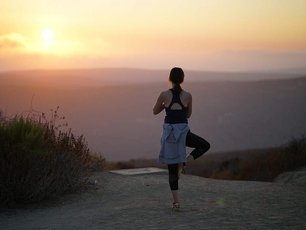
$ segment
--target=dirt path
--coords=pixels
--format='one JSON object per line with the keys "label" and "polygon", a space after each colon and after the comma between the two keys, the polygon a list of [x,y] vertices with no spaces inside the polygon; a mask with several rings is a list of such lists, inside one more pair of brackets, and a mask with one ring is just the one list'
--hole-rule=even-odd
{"label": "dirt path", "polygon": [[94,179],[99,181],[97,189],[75,195],[66,196],[65,201],[59,202],[55,205],[46,205],[37,209],[12,211],[7,213],[0,213],[0,229],[6,230],[13,229],[19,230],[28,229],[113,229],[117,230],[124,229],[173,229],[177,230],[184,229],[286,229],[306,229],[306,188],[275,183],[213,180],[193,176],[185,175],[180,179],[181,211],[177,212],[171,210],[171,198],[167,182],[167,174],[165,173],[130,176],[117,175],[105,172],[95,175]]}

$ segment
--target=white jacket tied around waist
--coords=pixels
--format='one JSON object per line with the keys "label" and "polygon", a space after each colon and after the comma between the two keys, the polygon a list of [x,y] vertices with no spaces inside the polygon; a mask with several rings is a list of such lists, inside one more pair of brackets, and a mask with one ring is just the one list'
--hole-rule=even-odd
{"label": "white jacket tied around waist", "polygon": [[172,124],[165,123],[163,126],[163,131],[161,139],[161,147],[159,157],[159,161],[162,163],[169,164],[173,164],[186,162],[186,136],[189,130],[189,128],[188,124],[184,123]]}

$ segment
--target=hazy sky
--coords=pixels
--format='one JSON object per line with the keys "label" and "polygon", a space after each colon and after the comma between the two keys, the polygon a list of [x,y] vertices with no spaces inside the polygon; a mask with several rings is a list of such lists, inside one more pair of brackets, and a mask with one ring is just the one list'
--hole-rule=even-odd
{"label": "hazy sky", "polygon": [[305,67],[306,59],[306,0],[191,0],[89,0],[85,1],[67,0],[0,0],[0,70],[38,68],[113,67],[127,67],[167,69],[175,65],[185,68],[201,70],[238,70],[271,69],[298,67]]}

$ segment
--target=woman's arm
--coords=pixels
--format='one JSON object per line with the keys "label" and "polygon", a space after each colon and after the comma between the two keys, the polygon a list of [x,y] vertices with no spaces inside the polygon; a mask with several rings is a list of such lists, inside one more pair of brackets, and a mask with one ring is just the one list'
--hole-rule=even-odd
{"label": "woman's arm", "polygon": [[164,103],[165,99],[164,98],[164,93],[162,92],[159,96],[153,109],[153,114],[156,115],[160,113],[165,108]]}

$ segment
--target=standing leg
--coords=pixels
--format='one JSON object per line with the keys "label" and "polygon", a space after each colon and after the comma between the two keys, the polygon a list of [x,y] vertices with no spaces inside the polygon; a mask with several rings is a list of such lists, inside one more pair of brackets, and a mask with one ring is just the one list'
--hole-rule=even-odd
{"label": "standing leg", "polygon": [[189,131],[187,134],[186,139],[186,146],[193,148],[195,148],[191,153],[190,155],[193,156],[194,160],[198,158],[203,155],[203,154],[209,150],[210,146],[210,145],[206,140],[199,136]]}
{"label": "standing leg", "polygon": [[171,190],[173,198],[173,203],[179,203],[178,194],[178,181],[179,177],[178,176],[179,164],[170,164],[168,165],[169,179],[169,183]]}

